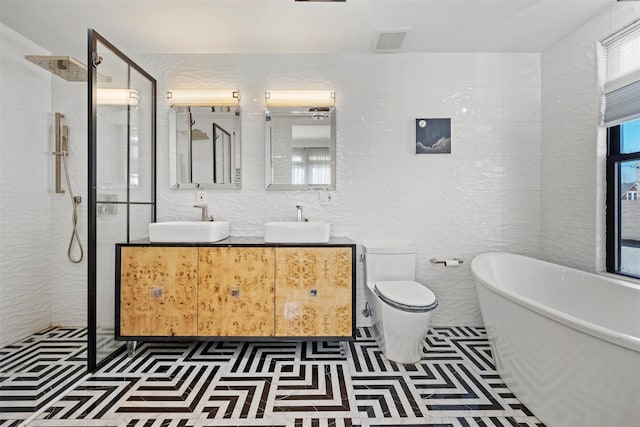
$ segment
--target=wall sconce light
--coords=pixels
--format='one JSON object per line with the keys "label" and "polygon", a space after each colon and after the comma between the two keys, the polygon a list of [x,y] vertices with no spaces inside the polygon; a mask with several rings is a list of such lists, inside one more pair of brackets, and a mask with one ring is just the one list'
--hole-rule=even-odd
{"label": "wall sconce light", "polygon": [[97,103],[100,105],[138,105],[139,99],[139,92],[135,89],[131,89],[97,88]]}
{"label": "wall sconce light", "polygon": [[177,106],[239,106],[239,91],[232,89],[194,89],[192,90],[171,90],[167,91],[167,98],[172,105]]}
{"label": "wall sconce light", "polygon": [[266,102],[267,106],[272,107],[306,106],[307,107],[330,107],[335,105],[335,91],[331,90],[270,90],[265,93]]}

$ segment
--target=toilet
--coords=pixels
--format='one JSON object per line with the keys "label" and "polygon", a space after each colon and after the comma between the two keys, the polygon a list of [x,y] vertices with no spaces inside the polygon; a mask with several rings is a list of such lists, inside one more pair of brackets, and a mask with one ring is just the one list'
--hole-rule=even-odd
{"label": "toilet", "polygon": [[437,306],[437,300],[432,291],[424,285],[415,281],[415,264],[416,252],[415,248],[408,246],[376,245],[365,245],[363,252],[366,284],[365,289],[367,303],[363,313],[366,317],[371,317],[374,336],[379,347],[390,361],[406,364],[417,363],[423,355],[423,340],[429,327],[432,313]]}

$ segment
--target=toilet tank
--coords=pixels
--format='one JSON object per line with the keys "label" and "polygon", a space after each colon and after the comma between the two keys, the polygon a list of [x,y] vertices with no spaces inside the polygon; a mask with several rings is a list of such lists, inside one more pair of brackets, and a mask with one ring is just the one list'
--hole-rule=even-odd
{"label": "toilet tank", "polygon": [[367,281],[411,281],[415,280],[415,273],[416,251],[415,247],[402,245],[388,245],[371,244],[363,246],[363,250],[365,262],[365,273]]}

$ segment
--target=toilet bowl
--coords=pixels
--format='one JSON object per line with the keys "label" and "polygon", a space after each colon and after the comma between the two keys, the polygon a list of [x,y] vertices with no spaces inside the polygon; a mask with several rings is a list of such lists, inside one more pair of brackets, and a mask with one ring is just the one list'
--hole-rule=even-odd
{"label": "toilet bowl", "polygon": [[423,340],[429,328],[432,312],[437,306],[437,300],[432,291],[425,286],[415,281],[415,249],[407,246],[364,246],[364,255],[366,284],[365,289],[367,305],[363,313],[371,318],[373,334],[378,346],[389,360],[400,363],[409,364],[418,362],[423,357]]}

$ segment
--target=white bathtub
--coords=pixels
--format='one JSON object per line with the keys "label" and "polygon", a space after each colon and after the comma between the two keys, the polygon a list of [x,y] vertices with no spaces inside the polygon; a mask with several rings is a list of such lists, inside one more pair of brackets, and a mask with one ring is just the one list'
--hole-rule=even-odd
{"label": "white bathtub", "polygon": [[511,391],[548,427],[640,427],[640,285],[589,273],[522,256],[505,253],[488,253],[476,257],[471,263],[483,318],[491,344],[498,372]]}

